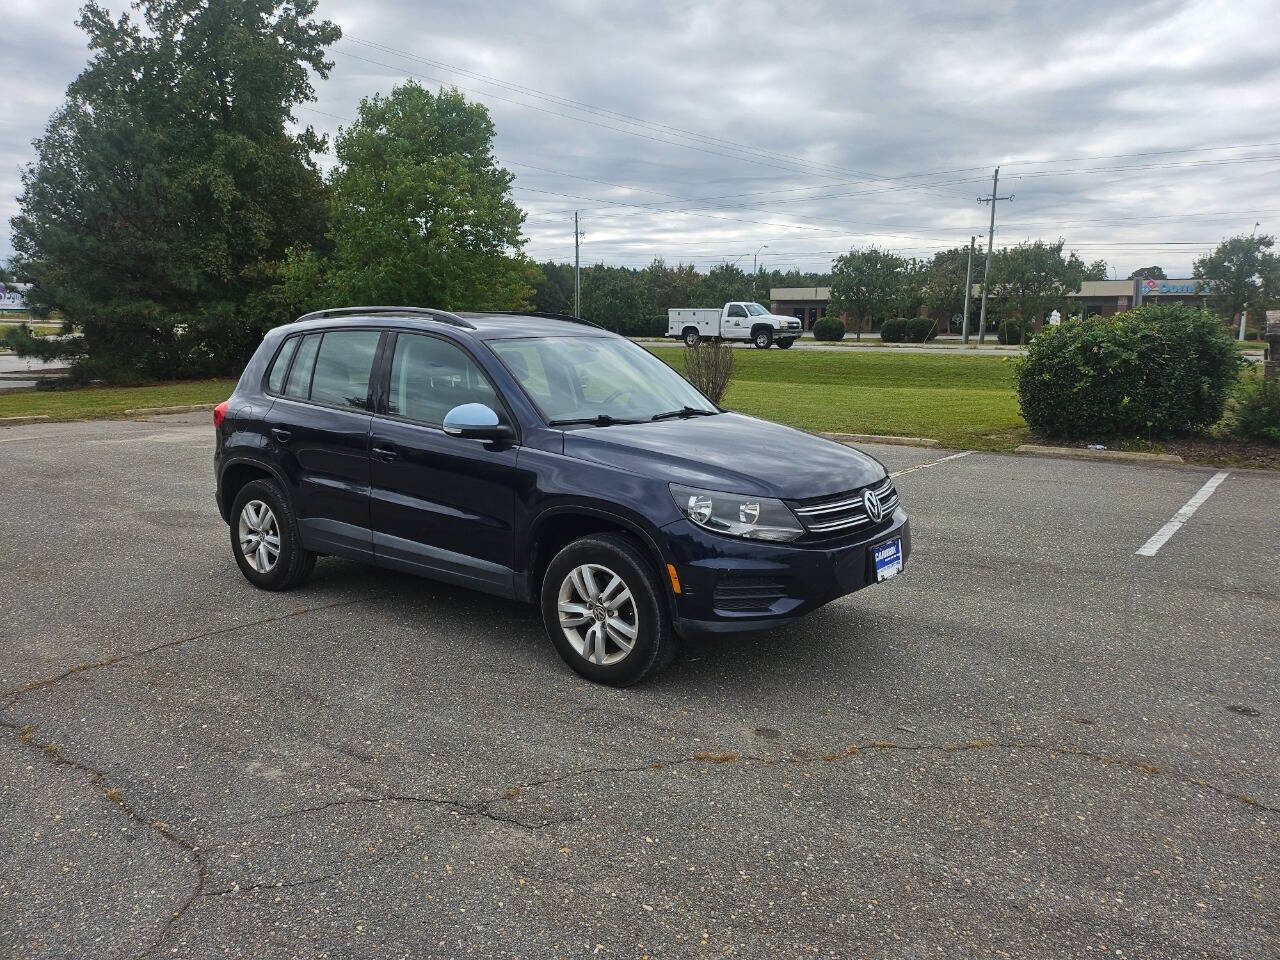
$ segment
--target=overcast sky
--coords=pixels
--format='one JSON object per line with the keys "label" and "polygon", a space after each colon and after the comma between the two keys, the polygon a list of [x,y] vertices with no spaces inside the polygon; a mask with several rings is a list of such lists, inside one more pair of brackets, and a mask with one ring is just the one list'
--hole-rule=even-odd
{"label": "overcast sky", "polygon": [[[298,119],[330,134],[355,112],[360,99],[414,76],[430,86],[454,85],[488,105],[497,126],[497,156],[516,176],[516,200],[527,212],[528,253],[536,259],[573,260],[572,211],[581,210],[584,262],[643,264],[656,256],[706,267],[735,259],[749,269],[756,250],[767,266],[825,270],[838,252],[876,244],[920,257],[986,233],[988,209],[975,198],[989,189],[992,167],[1001,165],[1000,193],[1016,195],[998,208],[996,245],[1062,237],[1088,261],[1103,257],[1123,278],[1135,267],[1158,262],[1172,275],[1188,275],[1192,260],[1225,236],[1253,230],[1275,233],[1280,220],[1280,61],[1275,0],[1224,2],[923,3],[569,2],[420,3],[416,0],[320,0],[319,14],[340,23],[346,36],[330,51],[336,67]],[[0,213],[5,223],[15,210],[19,168],[32,159],[31,143],[88,57],[73,0],[0,0]],[[6,230],[0,231],[0,257],[12,252]],[[103,0],[117,14],[125,0]]]}

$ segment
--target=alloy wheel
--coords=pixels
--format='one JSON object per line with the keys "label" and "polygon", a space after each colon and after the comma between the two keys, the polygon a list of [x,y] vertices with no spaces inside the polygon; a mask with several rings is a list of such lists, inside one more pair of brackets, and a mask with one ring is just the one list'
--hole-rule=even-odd
{"label": "alloy wheel", "polygon": [[255,572],[263,574],[270,572],[279,560],[281,541],[277,519],[268,504],[261,500],[250,500],[242,508],[238,523],[238,538],[241,551],[246,562]]}
{"label": "alloy wheel", "polygon": [[639,630],[639,614],[635,599],[623,579],[607,567],[597,564],[582,564],[572,569],[561,583],[557,600],[557,607],[560,627],[573,649],[589,663],[605,666],[620,662],[632,652]]}

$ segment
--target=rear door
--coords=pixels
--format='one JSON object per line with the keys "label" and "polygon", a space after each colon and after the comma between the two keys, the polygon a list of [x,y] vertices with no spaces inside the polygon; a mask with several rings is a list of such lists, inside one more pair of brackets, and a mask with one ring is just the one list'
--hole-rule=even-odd
{"label": "rear door", "polygon": [[303,544],[308,550],[367,558],[372,552],[369,512],[370,471],[369,454],[371,375],[382,332],[374,329],[318,331],[304,336],[294,352],[283,386],[266,417],[276,460],[290,481]]}
{"label": "rear door", "polygon": [[496,411],[501,422],[514,426],[511,415],[478,363],[460,345],[436,335],[399,331],[384,348],[385,379],[371,433],[371,515],[375,555],[381,563],[507,596],[512,595],[517,445],[450,436],[441,429],[444,417],[454,406],[480,402]]}

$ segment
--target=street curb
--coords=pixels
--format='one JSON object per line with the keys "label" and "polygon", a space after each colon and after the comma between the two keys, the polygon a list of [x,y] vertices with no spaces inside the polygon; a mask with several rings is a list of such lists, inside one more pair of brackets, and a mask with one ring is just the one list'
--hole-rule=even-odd
{"label": "street curb", "polygon": [[1051,456],[1069,459],[1100,461],[1152,462],[1181,464],[1185,462],[1180,455],[1111,450],[1095,450],[1084,448],[1061,447],[1032,444],[1021,444],[1013,450],[1014,454],[1023,454]]}
{"label": "street curb", "polygon": [[931,438],[910,437],[886,435],[872,435],[823,432],[822,436],[843,443],[865,443],[922,447],[937,447],[940,442]]}
{"label": "street curb", "polygon": [[15,426],[33,423],[49,422],[50,417],[45,415],[28,415],[30,416],[0,417],[0,426]]}
{"label": "street curb", "polygon": [[212,403],[202,404],[180,405],[127,409],[122,412],[127,416],[139,416],[173,414],[208,411],[213,410],[216,404]]}

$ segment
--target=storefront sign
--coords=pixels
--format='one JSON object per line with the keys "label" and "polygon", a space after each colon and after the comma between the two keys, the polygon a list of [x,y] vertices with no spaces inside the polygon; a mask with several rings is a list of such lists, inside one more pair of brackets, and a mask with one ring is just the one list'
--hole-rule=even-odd
{"label": "storefront sign", "polygon": [[1211,290],[1213,281],[1205,279],[1175,279],[1175,280],[1147,278],[1142,281],[1143,296],[1158,295],[1197,295],[1208,294]]}
{"label": "storefront sign", "polygon": [[24,290],[20,289],[16,285],[0,283],[0,311],[27,312],[27,307]]}

